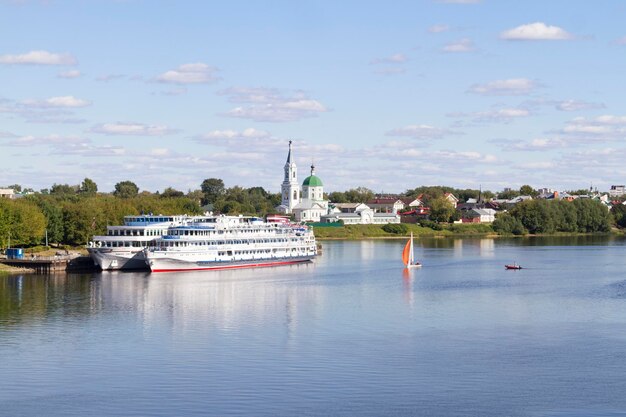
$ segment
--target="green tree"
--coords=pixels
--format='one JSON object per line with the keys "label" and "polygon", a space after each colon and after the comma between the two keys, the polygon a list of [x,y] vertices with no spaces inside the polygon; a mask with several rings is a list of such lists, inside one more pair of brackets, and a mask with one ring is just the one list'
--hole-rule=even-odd
{"label": "green tree", "polygon": [[515,190],[508,190],[506,191],[502,191],[497,193],[497,198],[500,199],[511,199],[520,195],[519,191]]}
{"label": "green tree", "polygon": [[7,187],[8,188],[13,189],[16,193],[20,193],[22,190],[22,189],[21,185],[17,184],[14,184]]}
{"label": "green tree", "polygon": [[577,221],[578,231],[583,233],[602,232],[608,232],[610,229],[610,214],[606,207],[601,202],[587,198],[579,198],[572,202],[577,211]]}
{"label": "green tree", "polygon": [[172,187],[168,187],[161,193],[160,197],[165,198],[172,198],[183,197],[184,193],[181,191],[176,190]]}
{"label": "green tree", "polygon": [[529,185],[524,185],[520,187],[519,194],[522,195],[528,195],[534,197],[538,196],[538,192]]}
{"label": "green tree", "polygon": [[139,190],[136,184],[131,181],[126,181],[118,182],[115,186],[115,190],[113,194],[114,196],[122,198],[131,198],[137,196]]}
{"label": "green tree", "polygon": [[62,196],[66,196],[75,195],[77,191],[78,187],[79,186],[71,186],[68,184],[58,184],[54,183],[50,190],[50,194],[53,195]]}
{"label": "green tree", "polygon": [[348,201],[345,195],[345,194],[346,193],[334,191],[336,192],[331,192],[328,196],[329,201],[333,202],[334,203],[347,203]]}
{"label": "green tree", "polygon": [[611,214],[616,225],[622,228],[626,227],[626,206],[622,204],[615,204],[611,209]]}
{"label": "green tree", "polygon": [[435,199],[430,202],[430,219],[437,222],[450,222],[455,214],[456,210],[453,205],[449,200],[442,196]]}
{"label": "green tree", "polygon": [[527,232],[520,220],[514,217],[508,213],[500,213],[496,218],[492,225],[495,231],[500,234],[510,234],[519,235],[526,234]]}
{"label": "green tree", "polygon": [[204,180],[201,185],[201,189],[204,194],[204,199],[201,204],[215,203],[218,199],[224,195],[225,191],[224,183],[222,179],[214,178],[210,178]]}
{"label": "green tree", "polygon": [[79,192],[84,195],[94,195],[97,193],[98,189],[97,184],[92,180],[88,178],[85,178],[81,184]]}
{"label": "green tree", "polygon": [[49,243],[58,243],[63,242],[64,235],[63,220],[63,214],[61,206],[49,197],[40,195],[30,197],[38,206],[46,218],[46,229]]}
{"label": "green tree", "polygon": [[348,190],[344,194],[347,202],[356,203],[364,203],[374,198],[374,192],[366,187],[356,187],[358,188]]}
{"label": "green tree", "polygon": [[0,199],[0,241],[4,247],[8,246],[9,236],[11,241],[11,246],[27,246],[39,244],[44,236],[46,221],[45,217],[37,205],[32,201],[25,199],[10,200],[6,199]]}

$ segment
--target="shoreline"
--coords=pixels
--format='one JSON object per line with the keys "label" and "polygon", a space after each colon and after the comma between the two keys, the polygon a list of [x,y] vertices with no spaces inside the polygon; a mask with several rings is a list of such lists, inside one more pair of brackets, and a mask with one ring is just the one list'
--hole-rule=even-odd
{"label": "shoreline", "polygon": [[[471,234],[422,234],[413,236],[415,240],[424,239],[446,239],[450,238],[457,239],[463,238],[467,239],[474,238],[489,239],[512,238],[529,238],[582,237],[626,237],[625,233],[606,232],[608,233],[570,233],[548,234],[506,235],[500,235],[492,233],[486,234],[481,234],[477,233]],[[408,235],[384,236],[357,236],[353,237],[349,236],[339,237],[320,237],[316,236],[317,241],[353,240],[403,240],[411,237]]]}

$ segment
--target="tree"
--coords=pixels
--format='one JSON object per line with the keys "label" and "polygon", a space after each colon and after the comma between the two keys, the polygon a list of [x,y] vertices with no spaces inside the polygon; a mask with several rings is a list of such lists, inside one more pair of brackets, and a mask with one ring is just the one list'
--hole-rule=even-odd
{"label": "tree", "polygon": [[520,195],[519,191],[513,190],[508,190],[506,191],[502,191],[497,193],[497,198],[500,199],[511,199]]}
{"label": "tree", "polygon": [[9,235],[11,242],[11,246],[34,245],[39,244],[44,236],[46,221],[45,217],[39,208],[32,201],[25,199],[10,200],[6,199],[0,199],[0,238],[1,246],[8,246]]}
{"label": "tree", "polygon": [[184,193],[181,191],[176,190],[171,187],[167,187],[163,192],[160,196],[160,197],[165,198],[172,198],[183,197]]}
{"label": "tree", "polygon": [[529,185],[524,185],[522,186],[521,186],[519,191],[520,193],[520,195],[528,195],[534,197],[538,196],[538,192]]}
{"label": "tree", "polygon": [[68,184],[58,184],[54,183],[50,190],[50,194],[53,195],[64,196],[75,195],[77,191],[78,187],[79,186],[71,186]]}
{"label": "tree", "polygon": [[195,202],[199,205],[201,204],[203,197],[204,199],[204,194],[201,190],[197,189],[197,190],[190,191],[192,190],[188,190],[186,197]]}
{"label": "tree", "polygon": [[132,182],[127,180],[128,181],[123,181],[116,184],[115,187],[114,196],[122,198],[129,198],[137,196],[139,190],[136,184]]}
{"label": "tree", "polygon": [[328,196],[329,201],[333,202],[334,203],[346,203],[348,202],[345,194],[346,193],[334,191],[336,192],[331,192]]}
{"label": "tree", "polygon": [[455,214],[456,210],[451,202],[445,197],[441,196],[431,201],[430,206],[430,219],[437,222],[450,222]]}
{"label": "tree", "polygon": [[356,203],[364,203],[374,198],[374,192],[366,187],[358,187],[355,189],[350,189],[344,193],[347,202]]}
{"label": "tree", "polygon": [[527,231],[524,227],[520,220],[512,216],[508,213],[500,213],[496,218],[492,225],[495,231],[500,234],[508,234],[521,235],[527,233]]}
{"label": "tree", "polygon": [[613,217],[615,224],[620,227],[626,227],[626,206],[622,204],[615,204],[611,209],[611,214]]}
{"label": "tree", "polygon": [[88,178],[85,178],[81,184],[80,189],[80,193],[86,195],[95,195],[97,192],[98,188],[96,183],[92,180]]}
{"label": "tree", "polygon": [[216,203],[214,202],[225,193],[225,189],[223,180],[216,178],[210,178],[204,180],[201,185],[201,189],[204,194],[204,198],[202,204]]}
{"label": "tree", "polygon": [[14,184],[7,187],[8,188],[13,189],[16,193],[20,193],[22,190],[22,189],[21,185],[17,184]]}

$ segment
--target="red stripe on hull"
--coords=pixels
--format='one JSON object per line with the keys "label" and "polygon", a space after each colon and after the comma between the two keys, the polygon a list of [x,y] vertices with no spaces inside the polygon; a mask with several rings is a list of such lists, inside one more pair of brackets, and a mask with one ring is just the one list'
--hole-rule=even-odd
{"label": "red stripe on hull", "polygon": [[301,263],[307,262],[311,262],[310,258],[305,260],[285,261],[278,262],[264,263],[249,264],[241,265],[219,266],[202,268],[204,267],[187,268],[177,269],[152,269],[151,273],[152,272],[178,272],[191,271],[214,270],[237,269],[248,268],[263,267],[267,267],[285,265]]}

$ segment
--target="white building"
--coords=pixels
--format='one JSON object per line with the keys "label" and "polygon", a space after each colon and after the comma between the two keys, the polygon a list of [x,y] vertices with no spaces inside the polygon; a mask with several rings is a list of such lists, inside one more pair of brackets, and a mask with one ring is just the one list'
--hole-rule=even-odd
{"label": "white building", "polygon": [[13,189],[9,188],[5,189],[6,188],[0,188],[0,198],[5,198],[12,199],[16,198],[16,195]]}
{"label": "white building", "polygon": [[315,168],[313,164],[311,167],[311,175],[306,178],[300,188],[297,177],[297,168],[293,157],[292,146],[292,141],[289,141],[289,150],[286,162],[284,166],[284,178],[281,188],[281,204],[276,209],[281,213],[287,214],[294,213],[296,221],[315,222],[319,222],[322,216],[328,214],[328,201],[324,199],[323,188],[323,184],[320,178],[315,175]]}
{"label": "white building", "polygon": [[302,199],[292,210],[295,215],[296,221],[319,222],[322,216],[328,214],[328,201],[323,199],[323,184],[320,178],[315,175],[315,169],[314,165],[311,165],[311,174],[303,181],[302,188]]}
{"label": "white building", "polygon": [[292,213],[293,209],[300,201],[300,187],[297,178],[297,168],[294,160],[292,157],[292,141],[289,141],[289,150],[286,162],[284,166],[284,179],[281,188],[281,194],[282,198],[281,203],[276,209],[281,213],[287,214]]}
{"label": "white building", "polygon": [[329,214],[322,216],[321,222],[326,223],[332,223],[340,221],[347,225],[352,224],[376,224],[399,223],[401,222],[400,215],[393,213],[376,213],[373,209],[362,203],[333,203],[329,211]]}
{"label": "white building", "polygon": [[610,188],[609,192],[609,196],[612,197],[619,197],[624,194],[626,194],[626,187],[623,185],[612,185]]}

